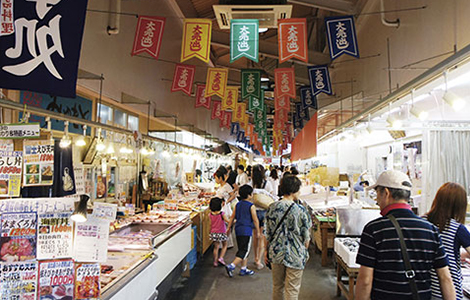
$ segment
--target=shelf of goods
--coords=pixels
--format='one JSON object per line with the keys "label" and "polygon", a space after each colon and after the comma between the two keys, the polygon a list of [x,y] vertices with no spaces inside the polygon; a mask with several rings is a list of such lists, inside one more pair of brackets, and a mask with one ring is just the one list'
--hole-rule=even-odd
{"label": "shelf of goods", "polygon": [[142,214],[127,218],[109,237],[107,262],[101,265],[102,299],[145,299],[156,298],[162,284],[166,279],[183,261],[191,249],[191,224],[189,212],[166,212],[162,211],[149,214]]}

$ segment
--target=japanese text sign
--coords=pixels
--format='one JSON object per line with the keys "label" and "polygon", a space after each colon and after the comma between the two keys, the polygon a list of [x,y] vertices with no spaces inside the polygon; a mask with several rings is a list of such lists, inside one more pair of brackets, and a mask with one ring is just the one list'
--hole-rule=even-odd
{"label": "japanese text sign", "polygon": [[221,120],[222,118],[221,102],[219,101],[212,101],[211,120],[217,119]]}
{"label": "japanese text sign", "polygon": [[13,7],[14,1],[12,0],[1,0],[0,3],[0,36],[9,35],[14,33],[14,20]]}
{"label": "japanese text sign", "polygon": [[245,113],[243,117],[243,120],[240,121],[240,125],[244,130],[246,133],[247,129],[249,122],[249,118],[248,114]]}
{"label": "japanese text sign", "polygon": [[286,109],[284,110],[290,111],[290,98],[287,96],[283,96],[281,97],[276,97],[275,100],[275,110]]}
{"label": "japanese text sign", "polygon": [[339,17],[333,17],[325,18],[325,25],[327,33],[328,43],[331,60],[333,60],[343,54],[348,54],[354,57],[359,57],[359,53],[353,16],[343,16]]}
{"label": "japanese text sign", "polygon": [[300,97],[302,102],[302,106],[305,108],[311,107],[312,108],[317,109],[317,100],[315,96],[314,97],[310,86],[305,86],[300,88]]}
{"label": "japanese text sign", "polygon": [[249,97],[249,111],[251,112],[255,112],[255,109],[259,109],[263,110],[265,109],[264,96],[264,92],[262,89],[261,93],[261,97],[257,98],[256,98],[252,96]]}
{"label": "japanese text sign", "polygon": [[220,121],[220,128],[224,128],[231,129],[231,126],[232,112],[222,111],[222,119]]}
{"label": "japanese text sign", "polygon": [[156,59],[158,59],[166,19],[164,17],[148,16],[139,16],[133,46],[132,55],[136,55],[143,52],[146,52]]}
{"label": "japanese text sign", "polygon": [[[7,26],[6,30],[9,34],[0,36],[0,87],[12,89],[33,91],[68,97],[75,97],[78,67],[87,4],[87,0],[77,1],[63,1],[59,0],[39,1],[16,0],[14,7],[14,21],[2,22],[2,26]],[[2,10],[2,14],[12,12],[9,10]],[[10,1],[1,0],[2,6]]]}
{"label": "japanese text sign", "polygon": [[208,19],[185,19],[183,26],[182,48],[181,57],[181,63],[193,57],[196,57],[203,61],[207,63],[210,58],[210,47],[212,27],[212,21]]}
{"label": "japanese text sign", "polygon": [[107,256],[109,233],[109,221],[88,216],[88,218],[86,222],[75,224],[74,246],[73,248],[74,252],[73,256],[75,261],[84,262],[106,262]]}
{"label": "japanese text sign", "polygon": [[241,130],[239,130],[237,134],[237,142],[244,143],[245,137],[245,132]]}
{"label": "japanese text sign", "polygon": [[53,181],[54,163],[54,146],[53,141],[47,140],[34,141],[24,140],[24,149],[23,153],[24,157],[24,177],[23,186],[29,186],[52,185]]}
{"label": "japanese text sign", "polygon": [[225,96],[228,78],[228,69],[220,68],[208,68],[207,74],[206,83],[205,97],[209,97],[217,94],[220,98],[224,98]]}
{"label": "japanese text sign", "polygon": [[54,213],[38,214],[38,226],[37,249],[37,259],[47,259],[70,258],[72,255],[72,248],[73,232],[72,223],[70,219],[72,213],[68,212],[64,212],[60,213]]}
{"label": "japanese text sign", "polygon": [[243,69],[241,72],[241,98],[244,99],[250,96],[257,97],[255,98],[260,98],[261,96],[261,70],[247,69]]}
{"label": "japanese text sign", "polygon": [[296,98],[295,75],[294,68],[280,68],[275,70],[275,89],[276,97],[288,96],[292,98]]}
{"label": "japanese text sign", "polygon": [[75,266],[75,299],[100,299],[100,263],[77,263]]}
{"label": "japanese text sign", "polygon": [[222,100],[222,110],[229,111],[235,111],[237,102],[238,100],[238,87],[232,86],[227,86],[225,96]]}
{"label": "japanese text sign", "polygon": [[307,23],[305,18],[300,18],[298,19],[288,19],[278,20],[278,36],[279,58],[279,63],[282,63],[292,58],[296,58],[303,61],[308,62],[308,54],[307,31]]}
{"label": "japanese text sign", "polygon": [[254,61],[258,63],[259,41],[259,19],[232,19],[230,22],[231,27],[230,32],[230,63],[242,57],[245,57]]}
{"label": "japanese text sign", "polygon": [[297,114],[298,113],[294,114],[293,114],[292,118],[293,118],[294,129],[302,129],[303,127],[303,119],[300,118]]}
{"label": "japanese text sign", "polygon": [[204,85],[197,85],[196,90],[196,97],[195,108],[202,107],[206,107],[204,108],[210,109],[211,103],[211,97],[205,97],[205,92],[206,86]]}
{"label": "japanese text sign", "polygon": [[38,123],[31,123],[27,124],[0,124],[0,139],[16,139],[37,138],[40,136],[40,129]]}
{"label": "japanese text sign", "polygon": [[237,135],[239,131],[240,128],[239,123],[231,123],[230,131],[230,135]]}
{"label": "japanese text sign", "polygon": [[64,298],[73,299],[74,289],[74,260],[53,260],[51,261],[47,260],[39,262],[39,291],[41,291],[41,299],[52,299],[56,300]]}
{"label": "japanese text sign", "polygon": [[8,262],[32,260],[36,258],[36,239],[37,217],[37,213],[5,213],[1,215],[0,244],[1,251],[0,256],[0,261],[6,261]]}
{"label": "japanese text sign", "polygon": [[100,219],[108,220],[109,222],[113,222],[116,220],[117,210],[117,206],[116,204],[112,204],[100,202],[95,202],[94,204],[93,213],[93,217]]}
{"label": "japanese text sign", "polygon": [[192,88],[195,76],[196,67],[192,65],[176,64],[174,74],[171,90],[171,92],[175,92],[180,90],[187,94],[187,95],[191,96]]}
{"label": "japanese text sign", "polygon": [[35,260],[30,262],[24,262],[4,263],[0,264],[0,299],[32,300],[37,299],[37,295],[38,289],[37,285],[38,275],[38,264]]}
{"label": "japanese text sign", "polygon": [[328,67],[329,66],[324,65],[318,66],[308,67],[308,71],[311,87],[312,92],[313,90],[313,96],[315,96],[322,92],[326,94],[331,95],[332,91]]}
{"label": "japanese text sign", "polygon": [[21,181],[23,159],[21,151],[0,151],[0,197],[18,197],[20,193]]}
{"label": "japanese text sign", "polygon": [[245,121],[244,120],[246,113],[246,104],[242,102],[238,102],[236,108],[235,113],[232,114],[232,122],[239,122],[241,126],[241,123]]}

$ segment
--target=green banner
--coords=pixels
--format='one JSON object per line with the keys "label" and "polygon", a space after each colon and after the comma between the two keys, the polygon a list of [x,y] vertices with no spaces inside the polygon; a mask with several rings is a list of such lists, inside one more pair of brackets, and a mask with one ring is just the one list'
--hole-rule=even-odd
{"label": "green banner", "polygon": [[258,109],[258,108],[254,110],[254,119],[256,123],[259,120],[263,120],[264,118],[264,110],[260,109]]}
{"label": "green banner", "polygon": [[252,96],[259,99],[261,96],[261,70],[249,69],[241,69],[241,98],[244,99],[249,98],[247,97]]}
{"label": "green banner", "polygon": [[265,109],[264,98],[264,92],[265,91],[261,90],[261,97],[259,97],[249,96],[249,108],[248,110],[253,113],[254,113],[256,109],[260,109],[263,110]]}
{"label": "green banner", "polygon": [[238,59],[242,57],[246,57],[258,63],[259,41],[259,23],[258,19],[232,19],[231,21],[230,42],[231,46],[230,51],[230,61],[231,63]]}

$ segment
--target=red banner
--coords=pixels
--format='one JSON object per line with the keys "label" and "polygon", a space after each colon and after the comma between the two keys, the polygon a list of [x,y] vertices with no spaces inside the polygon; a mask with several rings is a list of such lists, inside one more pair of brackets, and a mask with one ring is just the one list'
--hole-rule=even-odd
{"label": "red banner", "polygon": [[222,111],[222,118],[220,122],[220,128],[225,128],[230,129],[231,127],[231,125],[232,113],[227,111]]}
{"label": "red banner", "polygon": [[279,109],[281,110],[277,110],[276,109],[275,114],[279,120],[285,123],[288,121],[288,111],[284,109]]}
{"label": "red banner", "polygon": [[275,115],[273,127],[273,130],[278,131],[284,131],[285,129],[285,122],[283,122],[279,119],[277,115]]}
{"label": "red banner", "polygon": [[275,70],[275,75],[274,73],[275,79],[276,97],[279,98],[284,96],[288,96],[292,98],[296,98],[295,74],[294,68],[293,68],[280,68]]}
{"label": "red banner", "polygon": [[212,107],[211,118],[212,120],[217,119],[222,120],[222,116],[221,103],[220,101],[212,101],[213,105]]}
{"label": "red banner", "polygon": [[317,113],[315,113],[300,132],[298,134],[292,142],[291,160],[293,161],[301,159],[306,159],[314,157],[317,155]]}
{"label": "red banner", "polygon": [[196,67],[192,65],[176,64],[174,74],[173,81],[171,89],[171,92],[175,92],[180,90],[187,94],[191,97],[192,88],[194,80]]}
{"label": "red banner", "polygon": [[305,18],[300,18],[298,19],[288,19],[278,20],[278,36],[279,58],[279,63],[282,63],[292,58],[296,58],[303,61],[308,62],[308,53],[307,30],[307,23]]}
{"label": "red banner", "polygon": [[139,16],[138,23],[134,40],[133,48],[132,52],[132,56],[144,52],[148,53],[156,59],[158,59],[164,28],[166,18],[162,17],[146,16]]}
{"label": "red banner", "polygon": [[282,97],[275,97],[275,110],[283,110],[290,111],[290,99],[288,96],[284,96]]}
{"label": "red banner", "polygon": [[211,101],[211,97],[204,97],[205,91],[205,85],[199,85],[198,83],[196,91],[196,99],[195,106],[196,108],[200,107],[204,107],[208,109],[210,109]]}

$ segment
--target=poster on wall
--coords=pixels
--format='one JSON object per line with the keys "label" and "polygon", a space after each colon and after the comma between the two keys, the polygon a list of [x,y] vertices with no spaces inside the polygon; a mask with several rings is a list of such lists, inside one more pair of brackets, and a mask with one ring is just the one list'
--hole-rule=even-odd
{"label": "poster on wall", "polygon": [[38,263],[35,261],[31,262],[26,262],[4,263],[0,263],[0,299],[30,300],[33,300],[37,298],[37,290]]}
{"label": "poster on wall", "polygon": [[73,230],[71,220],[70,221],[71,213],[69,212],[63,212],[59,213],[47,213],[38,215],[38,226],[37,249],[37,260],[48,259],[68,258],[72,256],[73,234]]}
{"label": "poster on wall", "polygon": [[77,263],[75,266],[75,299],[100,299],[100,263]]}
{"label": "poster on wall", "polygon": [[54,260],[50,261],[39,261],[39,299],[55,300],[58,299],[73,299],[74,289],[74,264],[73,260]]}
{"label": "poster on wall", "polygon": [[25,140],[24,143],[24,173],[23,186],[37,186],[52,185],[53,181],[54,159],[54,143],[50,140],[31,141]]}
{"label": "poster on wall", "polygon": [[19,197],[20,193],[21,182],[22,168],[23,159],[21,151],[0,151],[0,197]]}
{"label": "poster on wall", "polygon": [[109,231],[109,221],[98,219],[88,216],[87,222],[81,223],[77,223],[75,227],[74,244],[74,251],[73,258],[79,262],[106,262],[107,258]]}
{"label": "poster on wall", "polygon": [[13,140],[9,139],[4,139],[6,140],[0,140],[0,151],[14,151],[14,147]]}
{"label": "poster on wall", "polygon": [[37,213],[3,213],[0,218],[0,261],[7,262],[11,262],[32,260],[36,258],[36,235]]}

